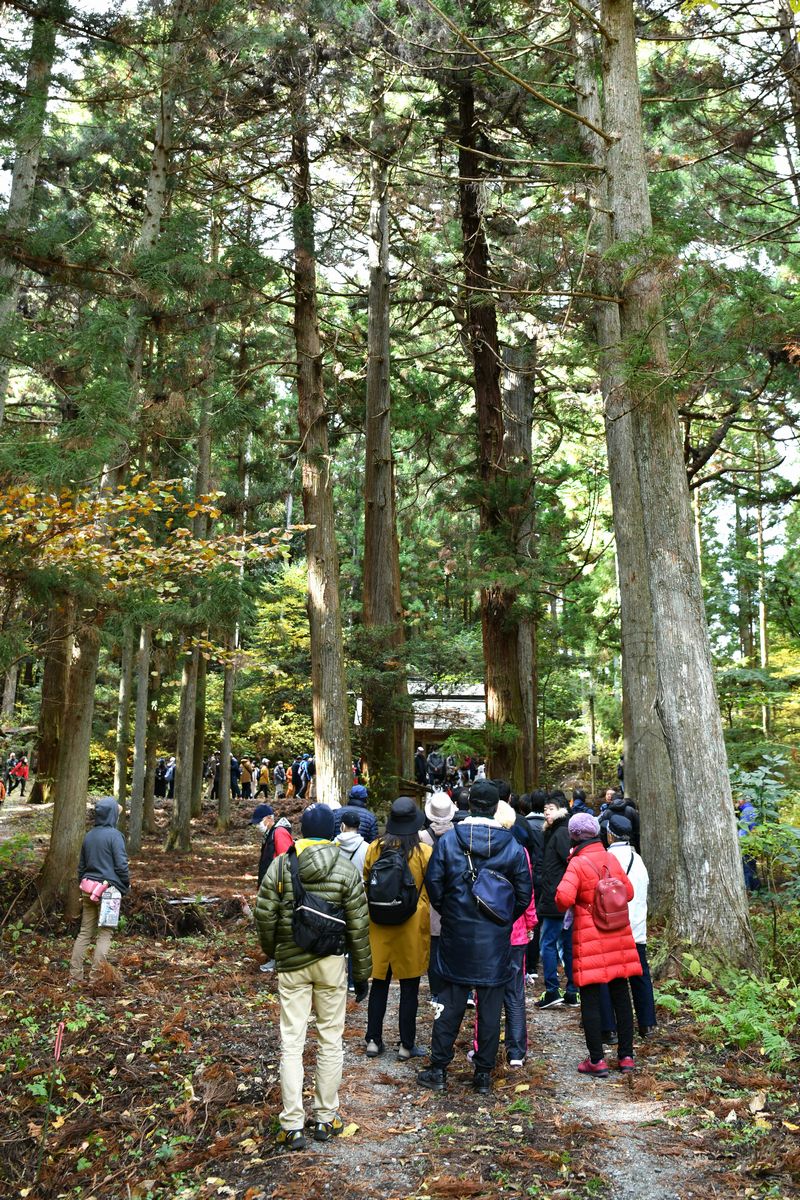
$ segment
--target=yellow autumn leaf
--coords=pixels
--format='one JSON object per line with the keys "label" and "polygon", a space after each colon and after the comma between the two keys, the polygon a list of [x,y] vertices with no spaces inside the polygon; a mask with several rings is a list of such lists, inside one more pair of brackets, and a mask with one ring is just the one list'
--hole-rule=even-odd
{"label": "yellow autumn leaf", "polygon": [[519,1093],[526,1092],[530,1090],[530,1084],[519,1084],[514,1089],[515,1093]]}
{"label": "yellow autumn leaf", "polygon": [[346,1126],[342,1131],[340,1136],[344,1138],[351,1137],[358,1132],[359,1127],[356,1123],[351,1123]]}
{"label": "yellow autumn leaf", "polygon": [[784,1127],[792,1132],[797,1132],[800,1128],[797,1124],[794,1124],[785,1120],[781,1122]]}

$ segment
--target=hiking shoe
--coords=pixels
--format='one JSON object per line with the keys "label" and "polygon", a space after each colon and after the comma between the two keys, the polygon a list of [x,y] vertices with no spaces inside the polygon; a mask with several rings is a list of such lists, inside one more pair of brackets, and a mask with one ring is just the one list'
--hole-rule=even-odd
{"label": "hiking shoe", "polygon": [[612,1045],[616,1043],[617,1039],[616,1030],[603,1030],[601,1034],[602,1042],[606,1045]]}
{"label": "hiking shoe", "polygon": [[383,1043],[377,1043],[372,1040],[368,1040],[366,1046],[365,1053],[367,1057],[374,1058],[384,1053],[385,1047]]}
{"label": "hiking shoe", "polygon": [[566,992],[564,996],[564,1005],[572,1007],[576,1007],[580,1005],[580,1001],[579,994],[575,992]]}
{"label": "hiking shoe", "polygon": [[344,1123],[337,1114],[329,1121],[315,1123],[313,1136],[315,1141],[324,1142],[341,1134],[344,1128]]}
{"label": "hiking shoe", "polygon": [[299,1151],[306,1148],[306,1140],[302,1129],[290,1130],[281,1129],[277,1135],[276,1140],[276,1145],[295,1151]]}
{"label": "hiking shoe", "polygon": [[415,1045],[410,1049],[401,1044],[398,1050],[398,1059],[401,1061],[407,1061],[413,1058],[420,1058],[425,1057],[427,1053],[426,1049]]}
{"label": "hiking shoe", "polygon": [[618,1059],[618,1068],[621,1073],[630,1073],[634,1071],[635,1067],[635,1063],[633,1058],[629,1056],[626,1056]]}
{"label": "hiking shoe", "polygon": [[639,1034],[644,1039],[652,1038],[655,1033],[657,1027],[654,1025],[641,1025],[639,1028]]}
{"label": "hiking shoe", "polygon": [[481,1095],[488,1095],[491,1091],[491,1074],[487,1071],[476,1070],[473,1077],[472,1086],[474,1091]]}
{"label": "hiking shoe", "polygon": [[273,959],[267,962],[260,965],[259,970],[262,973],[267,973],[272,972],[275,968],[275,960]]}
{"label": "hiking shoe", "polygon": [[417,1073],[417,1083],[421,1086],[436,1091],[442,1091],[445,1089],[446,1077],[446,1072],[444,1068],[434,1067],[433,1066]]}
{"label": "hiking shoe", "polygon": [[594,1063],[588,1057],[579,1064],[577,1069],[579,1073],[600,1077],[607,1077],[609,1072],[605,1059],[601,1059],[598,1063]]}
{"label": "hiking shoe", "polygon": [[559,990],[548,991],[544,992],[535,1005],[536,1008],[542,1010],[557,1006],[563,1005],[564,1001]]}
{"label": "hiking shoe", "polygon": [[511,1058],[508,1063],[509,1067],[517,1069],[524,1067],[524,1059],[518,1058]]}

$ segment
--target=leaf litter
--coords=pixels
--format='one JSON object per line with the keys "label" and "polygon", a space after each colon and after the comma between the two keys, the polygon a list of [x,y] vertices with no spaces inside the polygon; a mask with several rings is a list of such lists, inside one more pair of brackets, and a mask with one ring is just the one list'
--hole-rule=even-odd
{"label": "leaf litter", "polygon": [[[66,990],[67,961],[75,931],[57,919],[14,938],[13,913],[6,923],[0,975],[0,1047],[0,1193],[46,1200],[73,1197],[83,1200],[290,1200],[345,1195],[353,1200],[494,1200],[511,1194],[549,1200],[582,1200],[599,1195],[621,1200],[692,1200],[693,1196],[787,1197],[797,1194],[800,1114],[792,1096],[778,1094],[788,1083],[764,1072],[763,1063],[738,1051],[709,1064],[715,1075],[682,1080],[685,1032],[675,1020],[667,1033],[640,1046],[636,1076],[597,1082],[579,1077],[574,1068],[586,1051],[574,1010],[529,1011],[530,1058],[522,1070],[497,1069],[493,1094],[480,1098],[470,1090],[470,1030],[465,1020],[444,1094],[421,1091],[414,1082],[417,1065],[396,1061],[397,989],[392,987],[384,1030],[388,1053],[377,1062],[363,1057],[365,1007],[348,1002],[341,1108],[346,1135],[321,1145],[310,1139],[305,1152],[277,1151],[273,1140],[280,1103],[277,977],[258,970],[263,957],[246,911],[252,906],[257,851],[243,805],[237,826],[226,835],[215,834],[212,812],[199,822],[191,855],[162,854],[158,835],[133,865],[135,884],[109,965],[99,982],[76,992]],[[425,982],[420,989],[419,1042],[430,1045],[432,1014]],[[314,1031],[311,1023],[306,1053],[307,1113],[311,1114]],[[63,1054],[57,1067],[52,1054],[56,1026],[66,1020]],[[0,887],[4,896],[26,892],[24,873]]]}

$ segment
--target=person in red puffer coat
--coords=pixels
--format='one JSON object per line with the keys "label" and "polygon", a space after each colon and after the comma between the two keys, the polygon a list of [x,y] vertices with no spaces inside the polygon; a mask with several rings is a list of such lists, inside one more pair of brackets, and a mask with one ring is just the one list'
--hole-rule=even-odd
{"label": "person in red puffer coat", "polygon": [[623,1072],[633,1071],[633,1015],[628,978],[641,975],[642,969],[629,921],[623,928],[613,931],[599,930],[593,919],[592,908],[597,884],[605,869],[624,883],[628,902],[633,898],[633,888],[618,859],[603,847],[598,820],[589,813],[579,813],[571,818],[568,826],[572,847],[567,867],[554,897],[559,911],[574,910],[573,943],[573,976],[580,989],[583,1027],[590,1056],[578,1065],[578,1071],[584,1074],[604,1077],[608,1075],[608,1066],[603,1056],[601,1005],[601,984],[607,984],[616,1017],[618,1037],[618,1067]]}

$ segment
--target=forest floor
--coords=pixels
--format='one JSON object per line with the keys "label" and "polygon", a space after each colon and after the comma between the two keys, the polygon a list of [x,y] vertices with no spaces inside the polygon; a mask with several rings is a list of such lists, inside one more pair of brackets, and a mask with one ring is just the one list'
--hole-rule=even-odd
{"label": "forest floor", "polygon": [[[161,853],[161,838],[148,839],[144,854],[132,864],[134,884],[104,983],[74,991],[67,989],[67,962],[75,930],[58,921],[32,934],[11,914],[3,921],[0,984],[0,1194],[48,1200],[66,1196],[88,1200],[303,1200],[307,1197],[401,1200],[495,1200],[508,1195],[553,1200],[688,1200],[711,1197],[787,1200],[800,1194],[800,1113],[796,1073],[769,1073],[757,1051],[711,1049],[686,1014],[661,1015],[658,1036],[637,1046],[636,1074],[586,1080],[574,1070],[585,1053],[578,1010],[537,1011],[529,988],[529,1059],[523,1070],[496,1069],[491,1096],[479,1097],[470,1090],[469,1031],[465,1022],[445,1094],[418,1089],[413,1065],[396,1060],[396,988],[392,992],[385,1028],[386,1055],[371,1061],[363,1056],[365,1007],[348,1002],[341,1109],[347,1136],[294,1153],[275,1149],[279,1050],[276,976],[259,970],[263,957],[239,896],[253,900],[258,849],[243,802],[228,835],[215,834],[211,812],[195,823],[193,852],[184,856]],[[0,845],[0,916],[31,875],[21,842],[32,842],[34,857],[44,842],[47,812],[16,804],[0,809],[0,842],[20,847],[6,861]],[[417,1041],[429,1045],[433,1010],[423,981]],[[67,1022],[59,1064],[54,1063],[54,1039],[60,1020]],[[313,1022],[305,1056],[310,1075],[314,1054]]]}

